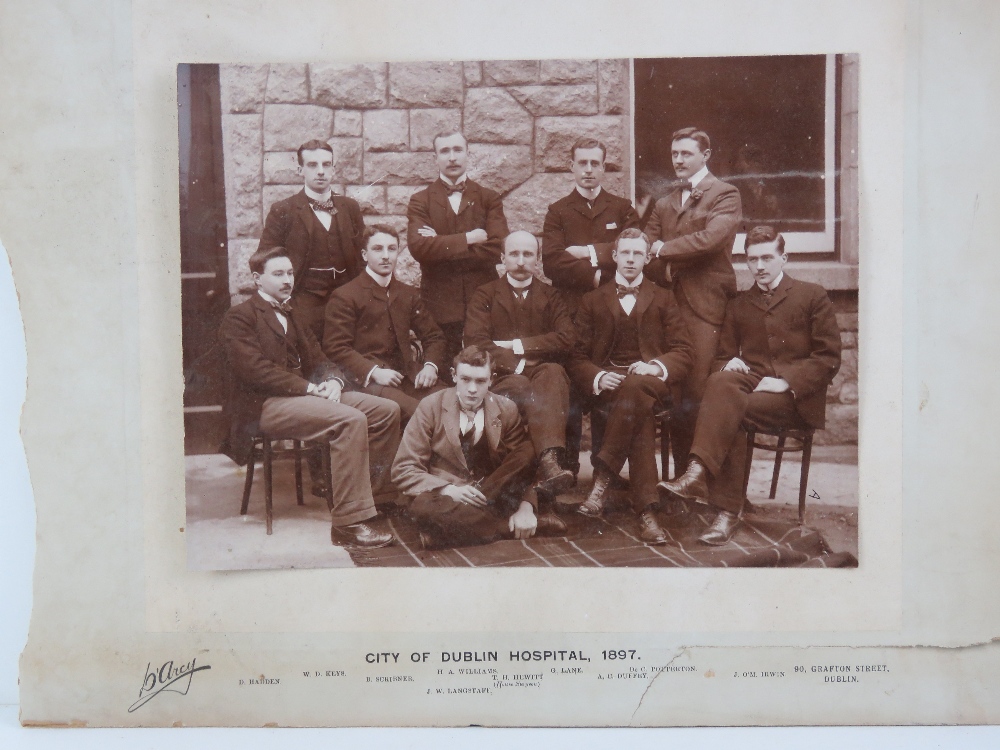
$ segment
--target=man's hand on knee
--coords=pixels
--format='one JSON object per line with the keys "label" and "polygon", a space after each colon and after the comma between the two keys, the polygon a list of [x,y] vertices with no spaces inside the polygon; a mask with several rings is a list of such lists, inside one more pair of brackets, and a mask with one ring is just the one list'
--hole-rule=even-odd
{"label": "man's hand on knee", "polygon": [[514,535],[515,539],[526,539],[530,538],[534,535],[537,528],[537,519],[532,504],[526,501],[521,501],[519,508],[509,519],[509,528]]}
{"label": "man's hand on knee", "polygon": [[460,486],[452,485],[447,485],[439,491],[444,495],[455,501],[481,508],[485,508],[488,504],[488,500],[479,489],[471,485],[464,485]]}

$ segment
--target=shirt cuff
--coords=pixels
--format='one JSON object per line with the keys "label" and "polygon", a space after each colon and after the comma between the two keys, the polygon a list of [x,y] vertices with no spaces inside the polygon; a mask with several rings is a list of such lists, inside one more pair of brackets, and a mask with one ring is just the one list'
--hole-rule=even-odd
{"label": "shirt cuff", "polygon": [[434,372],[439,372],[439,368],[438,367],[435,363],[429,361],[424,363],[424,366],[430,366],[436,371]]}
{"label": "shirt cuff", "polygon": [[598,267],[598,260],[595,247],[593,244],[587,246],[589,250],[590,256],[590,260],[592,267]]}
{"label": "shirt cuff", "polygon": [[668,376],[668,372],[666,367],[661,361],[653,359],[651,363],[659,366],[662,373],[660,377],[662,381],[666,382]]}
{"label": "shirt cuff", "polygon": [[593,382],[593,391],[594,395],[600,395],[601,391],[598,384],[602,376],[608,372],[601,370],[596,376]]}
{"label": "shirt cuff", "polygon": [[364,387],[368,387],[370,383],[374,370],[378,368],[378,364],[370,369],[364,381]]}
{"label": "shirt cuff", "polygon": [[594,281],[594,286],[595,288],[599,287],[601,278],[601,270],[599,269],[595,272]]}
{"label": "shirt cuff", "polygon": [[519,375],[523,373],[526,365],[526,360],[522,358],[519,362],[514,372],[514,373]]}
{"label": "shirt cuff", "polygon": [[513,352],[519,356],[523,356],[525,352],[521,339],[513,339]]}

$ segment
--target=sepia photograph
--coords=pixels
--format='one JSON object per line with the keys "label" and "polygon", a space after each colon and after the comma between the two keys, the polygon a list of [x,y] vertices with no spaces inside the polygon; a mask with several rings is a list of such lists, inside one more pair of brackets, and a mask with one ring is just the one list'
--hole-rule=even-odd
{"label": "sepia photograph", "polygon": [[359,567],[858,567],[858,358],[859,302],[858,90],[860,55],[834,54],[383,63],[181,64],[177,66],[180,243],[187,566],[191,570]]}

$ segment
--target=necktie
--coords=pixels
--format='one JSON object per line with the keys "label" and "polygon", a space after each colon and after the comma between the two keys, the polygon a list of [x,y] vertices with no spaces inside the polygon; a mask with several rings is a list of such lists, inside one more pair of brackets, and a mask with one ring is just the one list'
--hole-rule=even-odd
{"label": "necktie", "polygon": [[277,311],[287,316],[291,315],[292,309],[291,304],[287,300],[283,302],[273,301],[269,301],[270,305]]}
{"label": "necktie", "polygon": [[616,284],[616,293],[619,299],[631,295],[633,296],[637,295],[637,289],[634,287],[630,287],[619,284]]}
{"label": "necktie", "polygon": [[446,190],[449,196],[454,193],[464,194],[465,182],[454,185],[444,183]]}
{"label": "necktie", "polygon": [[692,184],[688,181],[685,180],[676,184],[675,187],[676,189],[681,191],[688,190],[688,191],[692,190]]}
{"label": "necktie", "polygon": [[321,210],[332,214],[334,206],[332,196],[327,201],[319,201],[311,199],[310,200],[311,205],[314,210]]}
{"label": "necktie", "polygon": [[761,288],[761,293],[765,300],[770,301],[773,295],[773,290],[769,288]]}
{"label": "necktie", "polygon": [[462,432],[462,436],[467,436],[474,437],[475,427],[476,429],[475,419],[478,412],[470,412],[462,409],[461,413],[466,417],[467,421],[465,428]]}

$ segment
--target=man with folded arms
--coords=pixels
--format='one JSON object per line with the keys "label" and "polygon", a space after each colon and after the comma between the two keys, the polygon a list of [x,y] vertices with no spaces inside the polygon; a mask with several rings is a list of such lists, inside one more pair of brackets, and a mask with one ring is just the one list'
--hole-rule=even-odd
{"label": "man with folded arms", "polygon": [[787,260],[783,237],[769,226],[758,226],[748,232],[745,242],[747,264],[755,278],[755,284],[729,301],[714,366],[715,372],[709,377],[695,430],[689,465],[683,475],[658,487],[679,497],[708,501],[718,514],[700,540],[707,545],[727,544],[737,528],[744,505],[743,486],[747,435],[741,427],[745,418],[764,428],[822,429],[825,422],[826,390],[841,365],[841,338],[832,304],[822,286],[793,279],[782,271]]}
{"label": "man with folded arms", "polygon": [[399,407],[392,401],[344,389],[345,381],[339,370],[324,356],[309,326],[289,303],[294,281],[292,262],[283,247],[255,251],[249,262],[257,290],[249,299],[228,309],[218,332],[231,377],[226,400],[226,413],[230,420],[230,434],[221,450],[242,466],[250,459],[253,437],[265,434],[272,439],[291,439],[328,443],[334,475],[331,537],[333,544],[369,548],[387,546],[394,541],[392,534],[378,532],[365,522],[376,516],[373,491],[379,492],[388,480],[389,466],[399,441]]}
{"label": "man with folded arms", "polygon": [[537,496],[531,485],[535,462],[534,451],[520,419],[516,405],[508,398],[488,392],[493,374],[493,359],[487,351],[470,345],[457,354],[452,373],[456,386],[425,397],[407,426],[391,472],[398,489],[410,497],[409,511],[421,528],[421,541],[425,549],[482,544],[503,539],[528,539],[535,534],[563,534],[566,526],[555,516],[537,513]]}
{"label": "man with folded arms", "polygon": [[[328,357],[347,372],[352,382],[361,391],[392,400],[399,405],[404,426],[414,412],[420,399],[439,387],[438,370],[444,366],[445,338],[421,300],[418,290],[393,277],[400,250],[398,235],[392,227],[376,224],[365,230],[362,257],[366,264],[364,272],[335,292],[327,306],[323,350]],[[416,334],[423,351],[422,362],[415,360],[410,338],[411,329]]]}
{"label": "man with folded arms", "polygon": [[643,269],[649,258],[649,239],[638,229],[627,229],[618,237],[613,254],[616,264],[615,284],[604,285],[584,296],[576,319],[577,341],[569,371],[580,390],[591,394],[595,407],[609,412],[600,452],[592,456],[594,484],[590,494],[577,510],[588,517],[601,517],[610,484],[628,460],[633,506],[640,519],[642,540],[651,544],[663,544],[667,540],[653,510],[658,503],[656,488],[658,476],[655,453],[655,413],[671,404],[671,387],[683,382],[691,363],[691,345],[672,294],[643,277]]}
{"label": "man with folded arms", "polygon": [[572,320],[559,292],[535,277],[538,264],[538,242],[528,231],[516,231],[506,237],[502,259],[506,270],[505,276],[481,287],[472,298],[467,315],[464,339],[467,344],[480,346],[495,359],[497,376],[490,390],[513,399],[527,423],[527,429],[539,460],[539,480],[535,487],[541,499],[549,500],[573,486],[573,474],[563,467],[570,383],[563,365],[573,344],[575,333]]}

